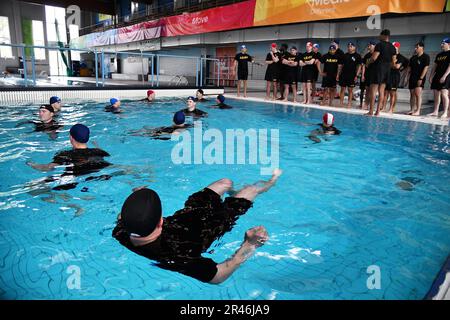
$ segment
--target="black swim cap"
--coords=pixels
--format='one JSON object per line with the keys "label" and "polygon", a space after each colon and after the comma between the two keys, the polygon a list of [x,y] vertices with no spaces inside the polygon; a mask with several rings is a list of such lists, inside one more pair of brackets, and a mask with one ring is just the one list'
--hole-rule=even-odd
{"label": "black swim cap", "polygon": [[55,111],[54,109],[51,105],[47,104],[43,104],[45,105],[41,105],[39,109],[45,109],[51,112],[52,113],[56,112]]}
{"label": "black swim cap", "polygon": [[125,201],[122,207],[121,214],[121,219],[127,232],[137,234],[144,237],[147,236],[153,232],[159,222],[162,215],[161,202],[157,193],[150,189],[145,188],[133,192]]}

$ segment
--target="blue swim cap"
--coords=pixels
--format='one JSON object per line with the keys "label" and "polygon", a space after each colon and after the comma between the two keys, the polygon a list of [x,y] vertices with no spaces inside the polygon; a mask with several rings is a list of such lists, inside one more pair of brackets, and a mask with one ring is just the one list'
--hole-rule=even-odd
{"label": "blue swim cap", "polygon": [[89,140],[90,131],[88,127],[82,124],[77,124],[73,126],[72,126],[70,130],[70,134],[74,140],[80,143],[87,143]]}
{"label": "blue swim cap", "polygon": [[185,115],[183,111],[179,111],[175,113],[173,118],[173,122],[178,125],[180,125],[184,123],[185,121]]}
{"label": "blue swim cap", "polygon": [[217,97],[218,100],[222,103],[224,103],[225,99],[225,97],[221,94],[220,93]]}
{"label": "blue swim cap", "polygon": [[115,98],[111,98],[110,100],[110,104],[113,105],[117,102],[119,101],[119,100]]}
{"label": "blue swim cap", "polygon": [[356,47],[356,45],[352,42],[348,42],[348,46],[351,46]]}
{"label": "blue swim cap", "polygon": [[189,100],[195,101],[195,98],[192,96],[190,96],[186,99]]}
{"label": "blue swim cap", "polygon": [[335,43],[336,43],[338,46],[340,42],[339,39],[334,39],[330,42]]}
{"label": "blue swim cap", "polygon": [[334,45],[330,45],[329,48],[329,50],[336,50],[336,46]]}
{"label": "blue swim cap", "polygon": [[444,38],[442,41],[442,43],[446,43],[449,44],[450,42],[450,38]]}
{"label": "blue swim cap", "polygon": [[312,45],[314,46],[312,47],[319,48],[320,48],[320,45],[316,43]]}
{"label": "blue swim cap", "polygon": [[373,40],[371,40],[371,42],[370,40],[368,44],[370,45],[374,45],[374,47],[377,43]]}
{"label": "blue swim cap", "polygon": [[52,104],[56,102],[61,102],[61,99],[57,96],[52,96],[50,99],[50,104]]}

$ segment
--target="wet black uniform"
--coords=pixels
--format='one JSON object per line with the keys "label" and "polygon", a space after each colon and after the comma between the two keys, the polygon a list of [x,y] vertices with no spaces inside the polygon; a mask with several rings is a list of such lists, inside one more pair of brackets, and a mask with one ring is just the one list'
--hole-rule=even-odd
{"label": "wet black uniform", "polygon": [[361,58],[360,54],[355,52],[356,53],[348,53],[344,54],[342,62],[343,66],[342,71],[339,78],[339,85],[342,87],[355,87],[355,79],[357,71],[358,66],[360,66],[362,62],[362,58]]}
{"label": "wet black uniform", "polygon": [[53,120],[48,123],[45,123],[41,121],[36,121],[38,122],[32,121],[32,122],[35,126],[35,131],[38,132],[53,132],[63,127],[63,126],[58,124],[55,120]]}
{"label": "wet black uniform", "polygon": [[202,99],[195,98],[194,101],[197,102],[208,102],[209,100],[205,98],[200,98]]}
{"label": "wet black uniform", "polygon": [[[415,56],[411,57],[409,64],[410,68],[409,89],[414,89],[417,87],[419,87],[417,83],[419,80],[424,68],[430,65],[430,57],[428,54],[424,53],[419,57],[418,55],[413,55]],[[426,75],[425,75],[421,83],[420,87],[422,87],[423,89],[426,79]]]}
{"label": "wet black uniform", "polygon": [[191,124],[185,124],[182,126],[170,126],[162,127],[151,129],[144,129],[146,128],[137,131],[133,131],[130,133],[134,136],[153,137],[151,138],[162,140],[170,140],[170,137],[160,137],[160,135],[167,135],[171,134],[177,130],[180,130],[190,128],[194,126]]}
{"label": "wet black uniform", "polygon": [[[277,82],[280,78],[280,66],[279,62],[282,58],[282,54],[278,51],[274,53],[273,52],[273,56],[278,58],[279,60],[278,62],[274,62],[271,64],[267,65],[267,67],[265,75],[265,80],[268,81],[272,82]],[[270,52],[269,52],[266,57],[266,61],[273,61],[272,53]]]}
{"label": "wet black uniform", "polygon": [[187,108],[186,108],[182,110],[184,112],[185,116],[189,116],[198,117],[207,116],[208,114],[208,113],[196,108],[192,111],[188,111],[190,110]]}
{"label": "wet black uniform", "polygon": [[400,54],[398,54],[396,58],[397,60],[396,64],[401,64],[400,69],[392,68],[390,74],[388,82],[386,86],[386,90],[391,91],[397,91],[398,87],[400,83],[401,74],[399,73],[402,71],[407,67],[409,62],[407,58]]}
{"label": "wet black uniform", "polygon": [[75,175],[76,176],[81,175],[88,174],[99,171],[99,170],[112,164],[104,160],[104,156],[105,157],[111,156],[105,151],[97,148],[89,148],[85,149],[74,149],[62,151],[57,153],[53,158],[52,162],[60,165],[67,165],[65,174]]}
{"label": "wet black uniform", "polygon": [[216,105],[219,109],[230,109],[233,107],[231,106],[230,106],[224,103],[220,103]]}
{"label": "wet black uniform", "polygon": [[234,60],[238,62],[237,72],[238,74],[238,80],[247,80],[248,78],[248,63],[253,61],[253,57],[252,57],[246,53],[239,53],[235,56]]}
{"label": "wet black uniform", "polygon": [[445,79],[444,83],[440,83],[440,80],[444,75],[450,63],[450,50],[448,51],[444,51],[438,54],[435,59],[434,63],[436,64],[436,68],[434,77],[431,80],[431,89],[436,90],[449,89],[450,87],[450,73]]}
{"label": "wet black uniform", "polygon": [[157,261],[156,265],[161,268],[181,273],[204,282],[210,282],[217,273],[217,263],[210,259],[201,256],[210,246],[216,240],[232,229],[237,219],[242,215],[252,206],[252,202],[242,198],[227,197],[223,202],[219,195],[206,187],[202,191],[192,194],[185,203],[185,208],[175,212],[172,216],[164,218],[162,233],[156,240],[146,245],[137,247],[130,242],[130,235],[123,226],[122,222],[118,220],[112,234],[121,244],[130,250],[149,259]]}
{"label": "wet black uniform", "polygon": [[379,52],[379,57],[372,63],[374,64],[372,72],[370,73],[371,77],[370,82],[372,84],[387,84],[388,82],[392,64],[392,57],[396,55],[396,50],[392,43],[385,41],[380,41],[375,47],[375,52]]}
{"label": "wet black uniform", "polygon": [[[297,83],[298,71],[298,66],[291,66],[284,64],[283,65],[282,74],[281,76],[284,84],[294,85]],[[285,60],[298,62],[299,61],[299,57],[291,54],[290,52],[286,52],[283,57]]]}
{"label": "wet black uniform", "polygon": [[104,111],[106,112],[119,113],[121,112],[119,108],[115,108],[111,105],[109,105],[105,107]]}
{"label": "wet black uniform", "polygon": [[364,90],[365,88],[370,86],[371,73],[373,69],[373,64],[371,64],[367,65],[367,63],[370,59],[373,53],[369,52],[363,57],[362,61],[362,65],[363,63],[365,67],[364,81],[361,80],[360,87],[361,90]]}
{"label": "wet black uniform", "polygon": [[321,61],[321,62],[324,66],[323,71],[325,74],[322,81],[322,87],[327,88],[335,88],[336,86],[336,79],[338,71],[338,66],[343,63],[342,62],[339,57],[336,53],[334,54],[328,53],[324,55],[323,54]]}
{"label": "wet black uniform", "polygon": [[[301,82],[305,83],[307,82],[311,82],[315,81],[315,79],[317,68],[316,64],[311,64],[313,65],[306,65],[302,67],[301,76]],[[307,52],[303,53],[301,57],[301,61],[306,62],[308,62],[314,59],[315,60],[319,58],[317,54],[312,51],[311,52]]]}

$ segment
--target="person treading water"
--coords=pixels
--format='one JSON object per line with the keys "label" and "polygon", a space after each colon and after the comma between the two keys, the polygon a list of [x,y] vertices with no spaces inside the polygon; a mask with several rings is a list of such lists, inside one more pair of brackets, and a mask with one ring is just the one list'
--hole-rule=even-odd
{"label": "person treading water", "polygon": [[210,101],[204,97],[204,91],[202,89],[198,89],[196,92],[196,96],[195,101],[198,102],[205,102]]}
{"label": "person treading water", "polygon": [[41,105],[39,109],[39,117],[40,121],[32,121],[35,125],[35,132],[39,132],[56,133],[54,132],[63,126],[60,125],[53,119],[55,112],[52,106],[50,105]]}
{"label": "person treading water", "polygon": [[52,162],[47,164],[37,164],[28,160],[27,165],[37,170],[44,171],[50,171],[61,165],[66,165],[66,170],[65,175],[71,175],[75,176],[87,174],[99,171],[99,170],[112,164],[104,160],[104,157],[111,156],[105,151],[98,148],[88,148],[87,143],[89,140],[90,132],[89,128],[82,124],[76,124],[71,127],[69,136],[70,142],[73,148],[72,149],[58,152],[53,158]]}
{"label": "person treading water", "polygon": [[321,143],[321,139],[317,136],[321,135],[323,136],[326,135],[338,135],[342,132],[340,130],[333,126],[334,122],[334,116],[330,113],[325,113],[323,116],[323,122],[319,124],[317,124],[321,127],[318,129],[313,130],[308,137],[308,138],[316,143]]}
{"label": "person treading water", "polygon": [[211,184],[202,190],[191,195],[187,200],[183,209],[179,210],[169,217],[163,218],[161,201],[156,191],[143,187],[134,189],[132,194],[124,202],[112,235],[117,240],[124,246],[135,253],[157,262],[157,267],[181,273],[206,283],[217,284],[224,281],[244,262],[254,253],[255,249],[263,245],[269,238],[266,229],[262,226],[251,228],[245,234],[243,242],[235,254],[225,261],[218,264],[211,259],[201,256],[215,240],[221,237],[233,227],[239,217],[248,211],[257,195],[266,191],[272,187],[283,172],[276,168],[270,180],[245,187],[234,195],[226,198],[223,202],[221,197],[232,189],[232,181],[228,179],[221,179]]}
{"label": "person treading water", "polygon": [[148,90],[147,93],[147,97],[143,99],[137,101],[142,102],[140,101],[150,103],[154,102],[156,95],[156,93],[152,90]]}
{"label": "person treading water", "polygon": [[192,126],[194,125],[185,123],[185,115],[183,111],[179,111],[174,114],[173,119],[173,126],[162,127],[150,129],[145,128],[135,131],[130,131],[131,135],[136,136],[145,136],[150,137],[154,139],[165,140],[170,140],[172,134],[179,134],[188,128],[194,127]]}
{"label": "person treading water", "polygon": [[196,104],[195,99],[193,96],[189,96],[187,100],[187,108],[180,110],[184,112],[185,116],[192,116],[195,118],[200,117],[204,117],[208,115],[208,113],[206,112],[196,108]]}
{"label": "person treading water", "polygon": [[54,110],[54,112],[55,114],[60,112],[62,108],[61,98],[57,96],[52,96],[49,101],[49,103],[52,107]]}
{"label": "person treading water", "polygon": [[212,106],[209,107],[211,108],[226,109],[230,109],[233,107],[226,104],[225,103],[225,97],[221,94],[219,94],[216,99],[217,104]]}
{"label": "person treading water", "polygon": [[124,112],[122,111],[124,110],[120,109],[121,103],[121,101],[116,98],[111,98],[110,101],[110,105],[107,105],[104,110],[106,112],[119,113]]}

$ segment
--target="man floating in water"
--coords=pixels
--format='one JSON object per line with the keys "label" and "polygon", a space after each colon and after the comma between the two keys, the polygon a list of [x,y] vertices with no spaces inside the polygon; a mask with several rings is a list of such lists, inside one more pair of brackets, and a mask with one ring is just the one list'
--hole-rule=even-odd
{"label": "man floating in water", "polygon": [[162,127],[151,129],[144,128],[140,130],[136,131],[130,131],[131,135],[136,136],[141,136],[152,137],[153,139],[166,140],[170,140],[172,134],[179,134],[184,131],[184,130],[193,126],[192,124],[185,124],[185,116],[183,111],[179,111],[174,114],[173,121],[173,125],[166,127]]}
{"label": "man floating in water", "polygon": [[211,108],[226,109],[230,109],[233,107],[226,104],[225,103],[225,97],[221,94],[219,94],[216,99],[217,104],[210,107]]}
{"label": "man floating in water", "polygon": [[320,143],[321,141],[318,135],[338,135],[342,132],[340,130],[333,126],[334,122],[334,116],[330,113],[325,113],[323,116],[323,121],[320,125],[319,123],[320,128],[318,129],[313,130],[308,137],[308,138],[316,143]]}
{"label": "man floating in water", "polygon": [[242,244],[232,257],[219,264],[210,259],[201,256],[210,246],[217,239],[232,229],[238,218],[250,208],[257,195],[266,191],[272,187],[283,172],[276,168],[270,180],[247,186],[232,196],[222,201],[221,197],[232,189],[232,181],[228,179],[218,180],[202,190],[191,195],[185,203],[185,207],[169,217],[163,218],[160,198],[155,191],[145,188],[137,188],[125,201],[112,234],[123,246],[136,253],[152,260],[156,260],[161,268],[181,273],[207,283],[216,284],[223,282],[262,245],[268,240],[268,233],[263,226],[255,227],[247,230]]}
{"label": "man floating in water", "polygon": [[66,175],[72,175],[76,176],[96,172],[110,165],[110,164],[102,158],[110,156],[108,153],[101,149],[97,148],[88,148],[87,143],[89,140],[90,132],[89,128],[81,124],[75,124],[70,130],[70,142],[73,148],[69,150],[58,152],[54,157],[51,163],[47,164],[38,164],[31,162],[27,162],[28,165],[37,170],[46,172],[54,169],[61,164],[66,166]]}
{"label": "man floating in water", "polygon": [[105,108],[105,112],[119,113],[124,112],[120,109],[121,103],[121,101],[116,98],[111,98],[110,101],[110,105],[106,106]]}
{"label": "man floating in water", "polygon": [[189,96],[187,100],[187,108],[183,109],[182,111],[184,112],[185,116],[192,116],[195,118],[208,116],[208,113],[196,108],[196,104],[195,99],[193,96]]}

